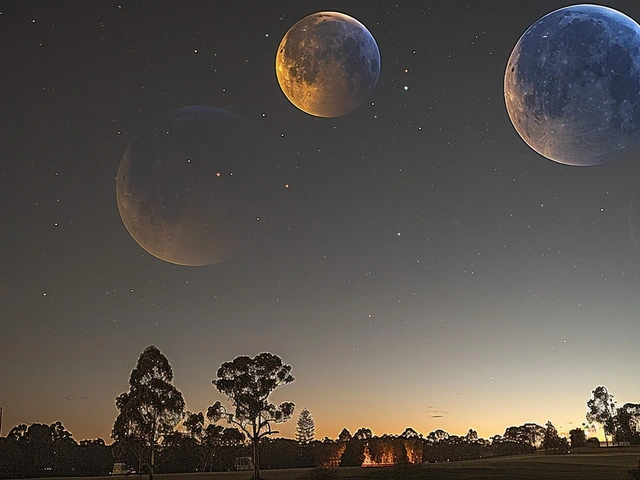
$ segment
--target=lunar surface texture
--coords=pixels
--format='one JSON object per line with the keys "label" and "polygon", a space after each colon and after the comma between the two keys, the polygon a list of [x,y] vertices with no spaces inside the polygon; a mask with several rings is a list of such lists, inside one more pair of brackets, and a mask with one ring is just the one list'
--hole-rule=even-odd
{"label": "lunar surface texture", "polygon": [[321,117],[335,117],[345,115],[362,105],[375,87],[379,77],[381,64],[379,50],[375,40],[365,26],[350,16],[335,12],[320,12],[305,17],[290,28],[283,38],[278,48],[276,60],[276,73],[279,84],[285,95],[296,107],[309,114]]}
{"label": "lunar surface texture", "polygon": [[504,94],[508,114],[517,132],[530,147],[550,160],[567,165],[586,166],[600,164],[614,159],[638,142],[640,129],[640,28],[634,20],[613,9],[594,5],[576,5],[557,10],[536,21],[519,39],[509,58],[504,81]]}
{"label": "lunar surface texture", "polygon": [[249,188],[247,183],[252,159],[246,147],[252,140],[252,130],[248,121],[228,111],[211,107],[185,107],[170,112],[156,119],[146,131],[131,142],[122,158],[116,180],[117,205],[123,222],[129,233],[142,248],[156,257],[171,263],[188,266],[200,266],[216,263],[229,258],[241,240],[240,235]]}

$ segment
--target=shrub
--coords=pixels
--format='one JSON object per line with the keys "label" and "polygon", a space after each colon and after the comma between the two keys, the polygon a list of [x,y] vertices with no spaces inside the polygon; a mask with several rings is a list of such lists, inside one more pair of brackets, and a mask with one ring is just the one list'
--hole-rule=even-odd
{"label": "shrub", "polygon": [[599,439],[595,437],[590,437],[586,442],[586,446],[589,447],[594,448],[598,448],[600,447],[600,443]]}

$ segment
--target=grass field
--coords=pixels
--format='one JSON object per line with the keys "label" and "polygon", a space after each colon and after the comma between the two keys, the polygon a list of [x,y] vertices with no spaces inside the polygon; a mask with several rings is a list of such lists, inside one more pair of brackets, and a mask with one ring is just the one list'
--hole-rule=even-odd
{"label": "grass field", "polygon": [[[332,470],[337,474],[336,480],[485,480],[493,479],[512,480],[525,479],[550,480],[629,480],[628,470],[637,466],[640,459],[640,447],[628,447],[575,452],[568,455],[545,455],[540,453],[534,454],[500,457],[441,464],[408,465],[395,467],[373,468],[347,467]],[[155,475],[153,480],[250,480],[252,472],[226,472],[222,473],[166,474]],[[291,469],[287,470],[263,470],[260,475],[266,480],[329,480],[329,478],[305,478],[311,469]],[[136,480],[138,475],[111,477],[120,480]],[[104,480],[106,477],[86,477],[82,480]]]}

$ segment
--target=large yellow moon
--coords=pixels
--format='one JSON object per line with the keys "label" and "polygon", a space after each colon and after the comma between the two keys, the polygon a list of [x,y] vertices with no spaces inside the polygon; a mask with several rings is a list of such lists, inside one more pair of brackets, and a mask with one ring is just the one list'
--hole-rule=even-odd
{"label": "large yellow moon", "polygon": [[344,115],[356,109],[364,102],[375,87],[380,73],[380,54],[375,39],[363,24],[346,14],[335,12],[320,12],[305,17],[290,28],[281,41],[276,56],[276,75],[281,89],[291,103],[308,114],[320,117],[335,117]]}

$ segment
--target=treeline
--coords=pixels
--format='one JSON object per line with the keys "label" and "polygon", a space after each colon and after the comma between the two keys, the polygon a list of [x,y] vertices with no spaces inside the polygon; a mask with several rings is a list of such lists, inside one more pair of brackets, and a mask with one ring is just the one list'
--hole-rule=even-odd
{"label": "treeline", "polygon": [[107,474],[111,471],[114,461],[111,446],[107,446],[103,439],[76,441],[60,422],[56,422],[50,425],[35,423],[29,426],[22,424],[13,428],[5,438],[0,437],[0,478],[23,478],[48,476],[95,475],[102,475]]}
{"label": "treeline", "polygon": [[[374,436],[369,428],[360,428],[353,435],[345,428],[336,439],[327,438],[303,443],[287,438],[262,438],[259,445],[262,468],[271,469],[306,467],[331,467],[385,464],[412,464],[457,461],[499,455],[529,453],[541,448],[551,453],[568,452],[569,442],[559,437],[550,422],[546,427],[535,424],[527,424],[507,428],[504,433],[487,439],[480,438],[473,429],[463,436],[452,435],[442,430],[436,430],[424,436],[409,427],[400,435]],[[118,442],[108,445],[101,439],[76,441],[60,422],[49,425],[37,424],[15,426],[5,438],[0,438],[0,478],[21,478],[51,476],[86,476],[109,475],[115,461],[127,463],[137,469],[138,460],[132,447]],[[183,473],[209,471],[233,471],[236,457],[251,456],[251,448],[244,435],[238,429],[209,425],[204,430],[178,431],[164,437],[157,451],[156,473]],[[584,431],[575,428],[570,437],[574,446],[583,446],[585,442]],[[198,424],[197,417],[191,424]]]}

